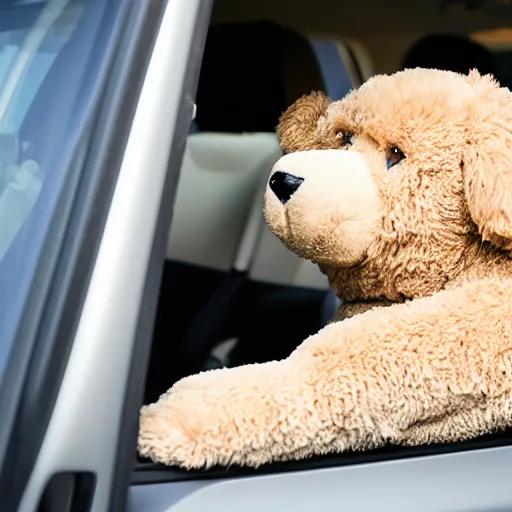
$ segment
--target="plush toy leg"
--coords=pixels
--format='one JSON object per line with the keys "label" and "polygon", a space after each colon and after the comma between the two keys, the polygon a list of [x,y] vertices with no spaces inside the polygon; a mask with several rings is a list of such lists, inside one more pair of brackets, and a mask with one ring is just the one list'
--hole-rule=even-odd
{"label": "plush toy leg", "polygon": [[280,457],[285,453],[293,453],[301,448],[306,451],[313,433],[310,429],[315,421],[314,390],[304,382],[306,368],[299,362],[288,359],[283,361],[225,369],[208,371],[181,380],[154,404],[144,407],[140,416],[139,453],[161,463],[191,468],[206,467],[235,463],[256,466]]}
{"label": "plush toy leg", "polygon": [[235,464],[256,466],[272,461],[303,458],[315,454],[373,448],[389,442],[400,444],[418,444],[468,438],[512,424],[512,323],[512,283],[488,279],[413,302],[370,311],[342,322],[332,324],[307,340],[288,358],[282,361],[223,370],[216,370],[183,379],[156,403],[141,409],[139,449],[142,454],[162,463],[190,468]]}

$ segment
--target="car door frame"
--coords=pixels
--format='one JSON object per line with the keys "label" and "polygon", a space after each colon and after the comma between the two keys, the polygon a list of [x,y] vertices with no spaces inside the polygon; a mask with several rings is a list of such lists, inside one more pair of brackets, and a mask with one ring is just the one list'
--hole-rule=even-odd
{"label": "car door frame", "polygon": [[[26,399],[33,383],[38,381],[43,392],[45,381],[28,373],[18,400],[6,453],[15,459],[2,459],[3,479],[16,487],[1,509],[34,512],[43,501],[45,506],[67,502],[97,512],[123,509],[134,464],[138,417],[146,375],[146,368],[176,184],[189,125],[195,110],[194,98],[203,46],[212,6],[212,0],[144,0],[130,3],[112,57],[110,72],[86,143],[80,146],[80,164],[90,166],[88,186],[80,190],[68,227],[80,228],[65,240],[74,258],[58,266],[53,278],[57,295],[46,298],[48,305],[65,304],[51,320],[55,328],[43,336],[48,351],[46,375],[52,376],[54,389],[48,393],[47,414],[39,426],[40,436],[28,452],[32,458],[16,457],[16,450],[22,448],[17,436],[36,426],[30,414],[22,414],[30,404]],[[8,473],[12,460],[21,465],[24,471]],[[39,325],[32,334],[41,337],[43,325]],[[31,358],[31,369],[39,374],[35,360]],[[60,254],[69,254],[65,247],[58,247]]]}

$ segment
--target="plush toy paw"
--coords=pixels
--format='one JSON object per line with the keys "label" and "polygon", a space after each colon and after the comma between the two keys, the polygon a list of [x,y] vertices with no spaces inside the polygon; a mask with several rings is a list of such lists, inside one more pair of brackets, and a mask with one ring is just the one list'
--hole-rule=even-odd
{"label": "plush toy paw", "polygon": [[[290,444],[297,440],[284,434],[281,428],[284,424],[281,416],[283,408],[294,407],[292,403],[286,405],[286,393],[287,385],[282,378],[289,378],[288,363],[284,361],[231,369],[213,370],[183,379],[176,384],[154,404],[143,407],[141,411],[138,445],[140,454],[159,463],[191,469],[207,468],[218,465],[225,466],[236,464],[256,467],[296,448]],[[284,392],[276,402],[276,392],[280,387]]]}
{"label": "plush toy paw", "polygon": [[196,392],[186,391],[173,391],[161,397],[157,403],[143,407],[140,414],[140,426],[138,443],[140,454],[151,459],[155,462],[173,466],[178,466],[188,469],[196,469],[213,466],[227,460],[227,447],[223,448],[210,440],[208,434],[209,426],[219,423],[219,411],[215,410],[201,402]]}
{"label": "plush toy paw", "polygon": [[183,414],[178,408],[168,407],[161,407],[159,403],[143,407],[140,414],[139,451],[142,456],[149,458],[156,462],[171,465],[184,465],[189,468],[200,467],[204,465],[206,460],[204,452],[195,448],[194,443],[194,438]]}
{"label": "plush toy paw", "polygon": [[[142,408],[140,413],[139,448],[140,454],[160,463],[192,469],[209,467],[228,462],[234,447],[226,444],[230,438],[227,431],[229,422],[225,412],[225,407],[216,391],[208,386],[214,372],[206,372],[180,381],[155,403]],[[221,437],[221,427],[226,435]],[[217,395],[215,400],[212,395]]]}

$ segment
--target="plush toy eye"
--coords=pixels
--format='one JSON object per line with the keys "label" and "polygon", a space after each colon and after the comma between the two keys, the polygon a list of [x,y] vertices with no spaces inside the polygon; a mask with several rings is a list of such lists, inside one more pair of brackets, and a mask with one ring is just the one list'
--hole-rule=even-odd
{"label": "plush toy eye", "polygon": [[393,146],[388,149],[387,154],[387,168],[389,169],[394,166],[401,162],[402,160],[406,158],[405,154],[397,147]]}
{"label": "plush toy eye", "polygon": [[354,140],[354,135],[352,132],[346,131],[348,132],[342,131],[337,131],[336,134],[336,139],[340,142],[342,147],[345,146],[349,146],[353,144]]}

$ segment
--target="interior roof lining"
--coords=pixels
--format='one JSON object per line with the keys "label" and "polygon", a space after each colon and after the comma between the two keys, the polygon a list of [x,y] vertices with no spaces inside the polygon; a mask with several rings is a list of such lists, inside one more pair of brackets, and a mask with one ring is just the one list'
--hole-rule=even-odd
{"label": "interior roof lining", "polygon": [[261,0],[241,3],[236,0],[215,0],[212,22],[234,22],[267,19],[286,24],[306,32],[321,32],[325,34],[342,34],[346,37],[368,36],[377,37],[396,35],[398,26],[400,37],[415,37],[419,34],[436,32],[471,33],[475,31],[509,26],[506,20],[512,20],[512,4],[503,4],[455,14],[441,11],[440,0],[388,0],[384,3],[380,0],[360,0],[356,2],[349,0],[315,0],[296,0],[293,10],[289,9],[287,0]]}

